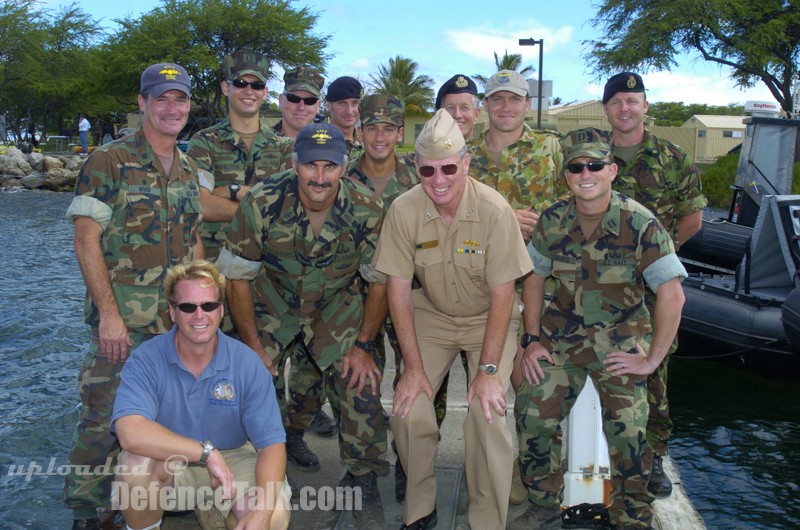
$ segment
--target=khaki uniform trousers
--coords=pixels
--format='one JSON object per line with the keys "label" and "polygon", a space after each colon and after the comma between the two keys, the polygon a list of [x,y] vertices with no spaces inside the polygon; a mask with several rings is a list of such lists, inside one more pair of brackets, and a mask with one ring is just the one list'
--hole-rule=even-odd
{"label": "khaki uniform trousers", "polygon": [[[467,487],[469,496],[469,522],[471,527],[489,530],[504,529],[506,523],[514,457],[512,438],[504,417],[494,413],[493,423],[489,424],[484,417],[479,401],[476,397],[469,407],[464,424]],[[415,400],[407,417],[393,416],[390,421],[399,457],[408,477],[403,519],[407,525],[433,512],[436,499],[436,484],[434,464],[439,432],[433,402],[421,393]],[[413,294],[415,328],[425,370],[435,394],[462,349],[467,352],[470,377],[474,378],[477,373],[486,324],[487,314],[465,317],[454,317],[439,312],[418,289]],[[519,304],[515,303],[497,375],[506,392],[509,386],[520,320]]]}

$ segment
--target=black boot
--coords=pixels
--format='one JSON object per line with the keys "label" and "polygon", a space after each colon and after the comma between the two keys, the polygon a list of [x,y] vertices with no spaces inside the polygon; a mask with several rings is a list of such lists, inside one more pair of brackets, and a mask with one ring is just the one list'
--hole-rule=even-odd
{"label": "black boot", "polygon": [[673,489],[671,481],[663,469],[663,457],[659,456],[655,456],[652,464],[650,477],[647,488],[650,493],[659,498],[662,498],[670,496]]}
{"label": "black boot", "polygon": [[395,466],[395,493],[396,499],[398,503],[402,503],[405,501],[407,481],[407,477],[400,461],[398,457]]}
{"label": "black boot", "polygon": [[318,435],[324,437],[331,437],[336,431],[336,425],[333,419],[324,412],[321,408],[312,421],[310,427],[313,432]]}
{"label": "black boot", "polygon": [[360,488],[361,492],[361,510],[352,510],[353,518],[359,530],[386,530],[387,527],[384,514],[383,507],[377,483],[377,476],[375,472],[371,472],[359,476],[351,475],[354,488]]}
{"label": "black boot", "polygon": [[286,446],[287,458],[299,469],[305,471],[313,471],[321,469],[318,457],[311,450],[303,438],[303,431],[296,429],[286,429]]}

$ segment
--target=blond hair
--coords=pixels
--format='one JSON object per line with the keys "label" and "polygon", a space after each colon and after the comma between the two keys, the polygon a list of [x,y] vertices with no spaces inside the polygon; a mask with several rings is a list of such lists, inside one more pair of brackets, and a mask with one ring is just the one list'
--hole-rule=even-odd
{"label": "blond hair", "polygon": [[203,284],[204,287],[215,285],[219,295],[218,299],[223,300],[225,288],[226,280],[214,264],[206,260],[196,260],[189,263],[181,263],[169,269],[164,284],[166,299],[171,303],[175,303],[174,295],[178,282],[186,280],[206,280]]}

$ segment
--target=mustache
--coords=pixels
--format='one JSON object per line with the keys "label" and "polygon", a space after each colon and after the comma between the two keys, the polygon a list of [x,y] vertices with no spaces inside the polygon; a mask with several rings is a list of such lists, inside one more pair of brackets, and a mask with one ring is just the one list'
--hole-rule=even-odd
{"label": "mustache", "polygon": [[307,187],[315,187],[320,188],[318,187],[326,188],[330,188],[332,187],[332,183],[328,182],[322,183],[316,183],[312,181],[307,182]]}

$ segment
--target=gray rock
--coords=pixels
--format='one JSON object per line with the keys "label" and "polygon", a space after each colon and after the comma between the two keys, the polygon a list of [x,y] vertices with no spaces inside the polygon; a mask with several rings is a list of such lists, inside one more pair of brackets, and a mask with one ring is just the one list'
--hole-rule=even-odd
{"label": "gray rock", "polygon": [[29,189],[36,189],[40,188],[44,185],[45,179],[40,175],[35,175],[31,174],[22,178],[21,182],[23,186]]}

